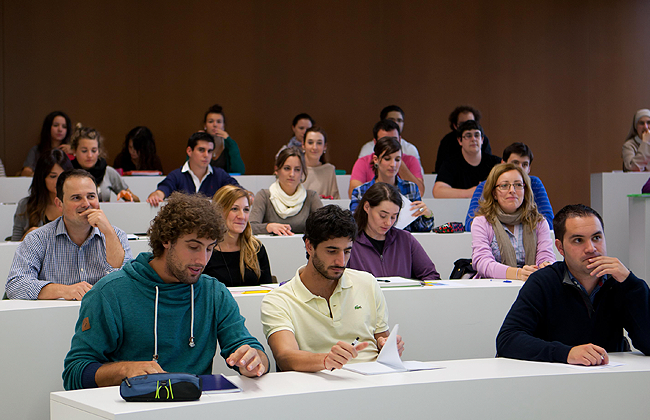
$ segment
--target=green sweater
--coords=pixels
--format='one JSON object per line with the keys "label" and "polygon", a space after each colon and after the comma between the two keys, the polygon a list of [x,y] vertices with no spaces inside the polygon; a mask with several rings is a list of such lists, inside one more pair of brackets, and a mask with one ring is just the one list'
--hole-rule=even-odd
{"label": "green sweater", "polygon": [[65,359],[63,377],[65,390],[82,388],[82,377],[85,369],[91,364],[119,361],[151,361],[154,353],[154,328],[155,286],[159,287],[158,320],[158,362],[163,369],[169,372],[182,372],[198,374],[211,374],[212,362],[218,340],[221,350],[221,356],[225,359],[238,348],[246,344],[263,351],[262,345],[247,330],[236,302],[224,285],[212,277],[202,275],[194,287],[194,327],[195,347],[189,347],[191,315],[190,285],[177,283],[165,284],[148,263],[153,257],[151,253],[141,253],[137,258],[125,264],[123,269],[112,273],[100,280],[83,298],[70,350]]}

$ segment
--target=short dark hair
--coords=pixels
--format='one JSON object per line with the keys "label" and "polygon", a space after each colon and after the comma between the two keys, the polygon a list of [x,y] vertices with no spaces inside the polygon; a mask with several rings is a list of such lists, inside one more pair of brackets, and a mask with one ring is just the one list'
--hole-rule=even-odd
{"label": "short dark hair", "polygon": [[83,169],[73,169],[62,172],[57,180],[56,188],[57,192],[57,198],[63,202],[63,186],[67,179],[72,178],[88,178],[92,180],[97,190],[97,184],[96,180],[92,174],[87,171]]}
{"label": "short dark hair", "polygon": [[401,115],[403,119],[405,117],[404,112],[399,106],[395,105],[390,105],[383,108],[380,113],[380,120],[383,120],[387,118],[387,114],[394,111],[399,112]]}
{"label": "short dark hair", "polygon": [[523,157],[526,156],[529,158],[531,165],[533,161],[533,154],[530,148],[525,144],[521,142],[515,142],[510,145],[504,149],[502,157],[503,157],[503,162],[507,162],[511,154],[516,154]]}
{"label": "short dark hair", "polygon": [[328,240],[338,238],[348,238],[353,242],[357,236],[357,226],[354,218],[351,212],[336,205],[332,204],[320,208],[310,213],[306,221],[305,232],[303,236],[303,240],[308,240],[315,249],[321,243]]}
{"label": "short dark hair", "polygon": [[[380,139],[375,143],[373,151],[375,156],[379,159],[384,155],[390,155],[396,152],[401,150],[401,145],[399,141],[396,137],[387,136]],[[371,163],[372,167],[375,173],[375,177],[379,176],[378,175],[378,170],[372,161]]]}
{"label": "short dark hair", "polygon": [[598,212],[590,207],[580,204],[575,204],[573,205],[567,205],[557,212],[553,220],[553,225],[555,238],[560,240],[562,243],[566,230],[566,220],[570,218],[595,216],[600,222],[604,231],[604,221]]}
{"label": "short dark hair", "polygon": [[225,125],[225,114],[224,114],[222,106],[215,104],[208,108],[209,109],[205,112],[204,117],[203,123],[205,123],[207,120],[208,115],[212,113],[219,114],[223,117],[224,123]]}
{"label": "short dark hair", "polygon": [[400,133],[399,125],[393,121],[384,119],[381,119],[373,128],[373,139],[377,141],[378,132],[381,130],[388,132],[396,129],[398,133],[401,137],[401,131]]}
{"label": "short dark hair", "polygon": [[310,121],[312,125],[315,125],[315,122],[309,114],[305,113],[301,113],[297,115],[296,115],[292,121],[292,125],[294,128],[301,119],[306,119]]}
{"label": "short dark hair", "polygon": [[147,233],[149,237],[149,244],[155,257],[160,257],[164,252],[166,242],[175,243],[180,236],[196,233],[198,237],[212,239],[218,242],[222,241],[227,230],[222,213],[212,204],[208,198],[201,194],[187,194],[179,192],[173,192],[169,198],[167,204],[163,206],[154,219]]}
{"label": "short dark hair", "polygon": [[464,122],[458,127],[458,129],[457,134],[459,138],[463,136],[462,135],[465,131],[472,130],[478,130],[481,132],[481,136],[484,137],[484,133],[482,128],[481,126],[477,121],[473,120],[468,120]]}
{"label": "short dark hair", "polygon": [[356,221],[359,234],[366,229],[368,220],[368,215],[364,208],[366,201],[371,207],[375,207],[383,201],[390,201],[397,205],[401,211],[403,202],[399,190],[394,186],[386,183],[378,182],[374,184],[366,191],[355,210],[354,217]]}
{"label": "short dark hair", "polygon": [[205,132],[201,131],[202,132],[196,132],[189,137],[188,141],[187,146],[194,150],[199,140],[200,141],[204,141],[212,143],[214,146],[214,138],[209,134]]}
{"label": "short dark hair", "polygon": [[464,106],[459,106],[454,109],[449,116],[450,127],[453,131],[457,130],[453,127],[458,125],[458,118],[460,114],[465,113],[472,113],[476,122],[479,122],[481,118],[481,114],[479,110],[468,105],[462,105]]}

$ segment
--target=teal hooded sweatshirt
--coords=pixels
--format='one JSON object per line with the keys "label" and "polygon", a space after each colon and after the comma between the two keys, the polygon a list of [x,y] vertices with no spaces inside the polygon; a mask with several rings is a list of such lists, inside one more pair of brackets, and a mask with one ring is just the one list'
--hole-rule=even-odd
{"label": "teal hooded sweatshirt", "polygon": [[82,389],[82,376],[85,368],[92,364],[125,361],[151,361],[154,354],[154,317],[156,302],[156,286],[159,290],[157,330],[159,364],[165,371],[193,373],[199,375],[211,373],[217,342],[221,349],[220,355],[225,359],[238,348],[245,344],[263,351],[262,344],[246,330],[244,317],[240,315],[237,303],[224,285],[212,277],[202,275],[194,286],[194,347],[190,346],[192,312],[191,307],[191,285],[177,283],[165,284],[149,264],[153,257],[151,253],[141,253],[137,258],[125,264],[123,269],[112,273],[100,280],[83,298],[70,349],[65,359],[63,377],[65,390]]}

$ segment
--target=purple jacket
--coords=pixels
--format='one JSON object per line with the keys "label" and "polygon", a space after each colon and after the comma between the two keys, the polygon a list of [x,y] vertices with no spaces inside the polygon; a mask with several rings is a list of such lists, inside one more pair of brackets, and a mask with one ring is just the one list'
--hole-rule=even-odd
{"label": "purple jacket", "polygon": [[383,255],[379,254],[363,232],[359,234],[353,246],[348,264],[349,268],[368,272],[377,277],[384,277],[397,276],[410,279],[425,280],[441,279],[434,265],[421,245],[409,232],[397,229],[393,227],[387,232]]}
{"label": "purple jacket", "polygon": [[642,188],[642,193],[650,193],[650,178],[649,178],[645,185]]}

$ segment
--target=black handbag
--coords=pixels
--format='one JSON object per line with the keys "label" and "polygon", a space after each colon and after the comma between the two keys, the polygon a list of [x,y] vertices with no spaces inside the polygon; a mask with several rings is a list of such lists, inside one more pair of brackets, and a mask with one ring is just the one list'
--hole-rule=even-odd
{"label": "black handbag", "polygon": [[450,279],[469,279],[473,278],[477,273],[477,271],[473,269],[472,264],[472,259],[459,259],[454,262],[454,267],[450,276]]}

